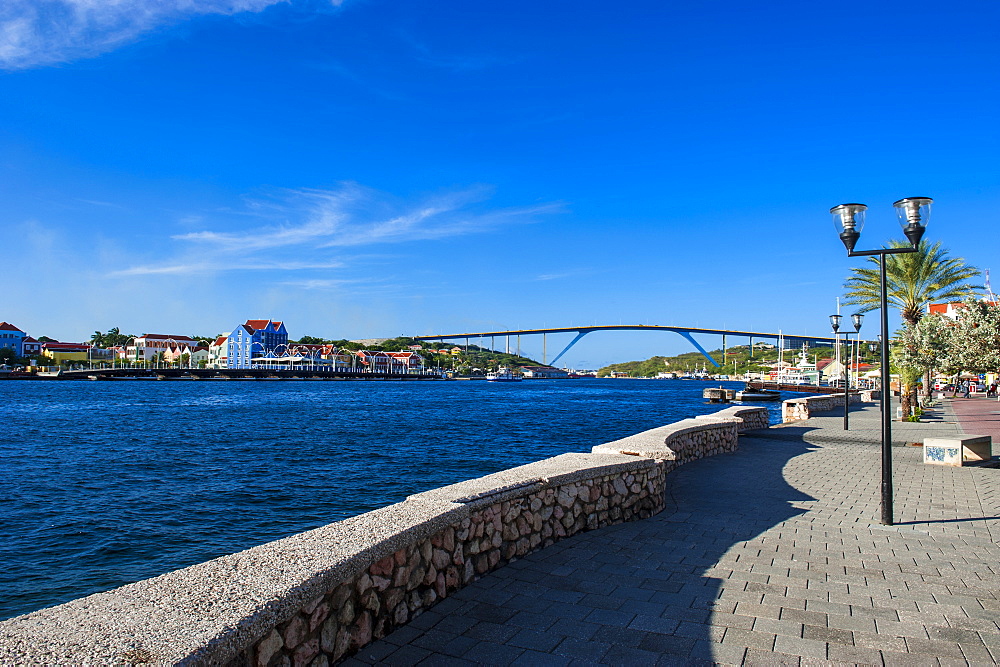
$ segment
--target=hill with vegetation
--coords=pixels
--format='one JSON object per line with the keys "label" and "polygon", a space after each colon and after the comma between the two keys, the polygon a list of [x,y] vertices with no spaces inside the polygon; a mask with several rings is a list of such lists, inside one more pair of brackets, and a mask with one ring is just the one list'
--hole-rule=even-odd
{"label": "hill with vegetation", "polygon": [[[718,349],[708,352],[720,367],[712,366],[700,352],[695,351],[673,356],[656,356],[643,361],[632,361],[608,365],[598,370],[598,377],[605,377],[614,372],[626,372],[632,377],[654,377],[661,372],[672,372],[680,374],[704,370],[710,374],[740,375],[750,372],[766,371],[770,368],[760,363],[775,363],[779,357],[779,350],[775,347],[767,348],[760,344],[755,344],[752,354],[749,345],[728,347],[723,361],[723,350]],[[817,347],[808,349],[809,360],[834,356],[833,347]],[[800,349],[785,349],[784,360],[793,363],[797,359]]]}
{"label": "hill with vegetation", "polygon": [[[364,344],[353,341],[324,339],[311,336],[304,336],[295,342],[306,344],[330,344],[345,349],[353,350],[364,349],[375,351],[405,351],[420,346],[416,352],[425,359],[427,367],[449,370],[461,375],[481,375],[502,367],[514,369],[524,366],[543,364],[526,357],[492,350],[477,345],[459,346],[453,343],[425,341],[417,341],[408,337],[398,337],[385,340],[377,344]],[[457,348],[461,348],[456,354],[451,353]]]}

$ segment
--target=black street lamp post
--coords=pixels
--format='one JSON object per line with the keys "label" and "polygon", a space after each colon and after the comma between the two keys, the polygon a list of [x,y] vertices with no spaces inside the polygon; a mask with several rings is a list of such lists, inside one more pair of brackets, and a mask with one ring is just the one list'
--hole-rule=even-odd
{"label": "black street lamp post", "polygon": [[905,235],[910,243],[911,247],[858,251],[854,249],[864,223],[867,206],[855,203],[843,204],[830,209],[835,225],[850,257],[877,256],[880,269],[881,344],[880,349],[881,376],[880,403],[882,415],[882,468],[881,491],[881,524],[893,526],[893,502],[891,440],[891,413],[888,399],[890,387],[889,372],[889,344],[887,294],[886,259],[887,255],[917,252],[929,218],[932,198],[912,197],[899,200],[893,204]]}
{"label": "black street lamp post", "polygon": [[[848,344],[847,349],[846,360],[842,354],[843,379],[844,385],[844,430],[849,430],[849,400],[850,382],[849,367],[851,354],[850,350],[849,339],[850,332],[844,331],[845,340]],[[838,314],[829,316],[837,346],[840,344],[839,337],[840,323],[842,316]],[[862,313],[856,313],[850,316],[855,329],[855,334],[859,333],[861,328],[864,316]]]}

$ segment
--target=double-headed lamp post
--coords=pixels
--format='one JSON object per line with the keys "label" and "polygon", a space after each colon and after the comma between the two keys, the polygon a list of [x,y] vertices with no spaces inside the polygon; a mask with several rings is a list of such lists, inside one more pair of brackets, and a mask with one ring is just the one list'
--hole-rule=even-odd
{"label": "double-headed lamp post", "polygon": [[932,199],[923,197],[911,197],[898,200],[893,204],[904,233],[912,246],[899,248],[884,248],[859,252],[854,249],[864,225],[867,206],[855,203],[843,204],[830,209],[835,225],[850,257],[877,256],[880,270],[881,346],[880,354],[881,374],[880,401],[882,416],[882,468],[881,491],[881,524],[893,526],[893,501],[891,443],[891,414],[888,396],[890,387],[889,378],[889,344],[887,297],[886,257],[890,255],[916,252],[929,218]]}
{"label": "double-headed lamp post", "polygon": [[[849,401],[850,381],[849,372],[850,355],[849,347],[845,362],[842,354],[842,361],[844,388],[844,430],[849,430]],[[838,314],[829,316],[835,339],[839,345],[838,337],[840,328],[841,315]],[[854,333],[859,333],[861,328],[864,316],[862,313],[856,313],[850,316],[855,329]],[[845,341],[849,343],[849,332],[844,331]]]}

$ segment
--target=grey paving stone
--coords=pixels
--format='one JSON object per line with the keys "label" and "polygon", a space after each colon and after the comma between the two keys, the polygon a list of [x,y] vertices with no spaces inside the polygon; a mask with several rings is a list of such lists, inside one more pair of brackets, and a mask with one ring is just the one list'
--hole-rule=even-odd
{"label": "grey paving stone", "polygon": [[817,612],[795,609],[781,608],[780,619],[783,620],[798,622],[804,625],[821,626],[826,626],[827,613]]}
{"label": "grey paving stone", "polygon": [[375,664],[399,648],[398,645],[389,643],[384,641],[377,641],[361,649],[354,657],[356,659],[367,664]]}
{"label": "grey paving stone", "polygon": [[524,649],[505,644],[491,642],[489,641],[482,641],[471,648],[461,657],[479,664],[500,665],[507,665],[512,663],[524,653]]}
{"label": "grey paving stone", "polygon": [[657,653],[627,646],[613,645],[608,650],[602,658],[602,663],[606,664],[627,666],[636,665],[657,665],[661,656]]}
{"label": "grey paving stone", "polygon": [[[679,656],[688,656],[699,641],[697,638],[668,635],[657,633],[647,633],[639,645],[641,649],[658,653]],[[703,637],[700,641],[706,641]]]}
{"label": "grey paving stone", "polygon": [[481,640],[466,636],[458,636],[442,647],[439,653],[445,655],[455,657],[461,657],[466,653]]}
{"label": "grey paving stone", "polygon": [[573,662],[571,658],[532,650],[526,650],[511,663],[512,665],[528,667],[565,667]]}
{"label": "grey paving stone", "polygon": [[963,658],[963,654],[959,645],[955,642],[927,639],[907,638],[906,640],[907,650],[910,652],[937,656],[942,657]]}
{"label": "grey paving stone", "polygon": [[420,636],[413,639],[409,644],[432,651],[440,651],[443,646],[457,637],[459,635],[435,629],[431,629],[423,632]]}
{"label": "grey paving stone", "polygon": [[548,628],[547,632],[554,635],[562,637],[571,637],[584,640],[592,638],[598,629],[603,626],[594,623],[573,619],[559,618]]}
{"label": "grey paving stone", "polygon": [[543,652],[549,652],[557,645],[561,642],[564,636],[551,633],[527,629],[523,629],[505,642],[511,646]]}
{"label": "grey paving stone", "polygon": [[382,659],[381,664],[393,666],[415,665],[424,659],[432,655],[432,652],[412,645],[401,646],[395,651]]}
{"label": "grey paving stone", "polygon": [[567,637],[560,642],[552,652],[553,654],[597,662],[598,663],[612,645],[606,643]]}
{"label": "grey paving stone", "polygon": [[461,635],[482,641],[495,642],[506,642],[520,630],[518,627],[494,623],[486,621],[480,621]]}
{"label": "grey paving stone", "polygon": [[750,648],[747,649],[743,664],[749,666],[785,667],[783,666],[794,667],[800,666],[800,657],[796,655],[790,655],[771,652],[766,652],[756,649]]}
{"label": "grey paving stone", "polygon": [[722,641],[723,644],[733,644],[750,648],[755,648],[764,651],[772,651],[775,640],[775,635],[770,633],[756,632],[734,628],[728,628],[726,631]]}
{"label": "grey paving stone", "polygon": [[882,651],[881,654],[884,667],[939,667],[938,659],[934,656],[910,653],[903,653],[887,651]]}
{"label": "grey paving stone", "polygon": [[422,660],[418,665],[429,667],[433,665],[435,667],[439,666],[444,667],[474,667],[478,664],[471,661],[456,657],[438,654],[434,654]]}
{"label": "grey paving stone", "polygon": [[766,632],[781,636],[800,638],[802,635],[803,624],[793,621],[786,621],[764,618],[755,618],[752,629],[757,632]]}
{"label": "grey paving stone", "polygon": [[878,650],[863,647],[851,646],[839,644],[828,644],[828,659],[837,662],[860,665],[882,665],[882,658]]}
{"label": "grey paving stone", "polygon": [[781,635],[777,635],[774,648],[775,652],[803,657],[813,658],[822,660],[827,658],[827,643],[820,640],[806,639]]}
{"label": "grey paving stone", "polygon": [[627,627],[636,616],[636,614],[629,613],[612,610],[598,609],[592,609],[584,618],[584,620],[602,625],[610,625],[622,627]]}
{"label": "grey paving stone", "polygon": [[854,645],[853,633],[849,630],[809,625],[803,625],[802,636],[805,639],[822,641],[828,643],[833,643],[845,645]]}

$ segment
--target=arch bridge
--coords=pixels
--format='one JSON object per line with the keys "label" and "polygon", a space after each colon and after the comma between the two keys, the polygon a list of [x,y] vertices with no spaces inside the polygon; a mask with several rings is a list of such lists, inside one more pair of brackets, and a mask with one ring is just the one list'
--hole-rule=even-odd
{"label": "arch bridge", "polygon": [[[720,366],[695,338],[693,334],[718,335],[722,337],[723,358],[727,347],[727,337],[748,338],[751,351],[755,339],[762,340],[780,340],[801,343],[834,345],[837,340],[833,337],[795,335],[776,333],[674,326],[642,325],[596,325],[589,326],[530,329],[411,336],[414,340],[429,341],[464,340],[467,348],[474,339],[480,339],[480,348],[486,337],[490,339],[490,349],[496,350],[496,338],[505,338],[505,352],[510,353],[510,337],[516,337],[518,355],[520,350],[520,335],[541,335],[543,339],[543,364],[554,364],[587,334],[604,331],[659,331],[676,333],[686,339],[715,367]],[[547,359],[547,335],[575,332],[575,336],[549,363]]]}

